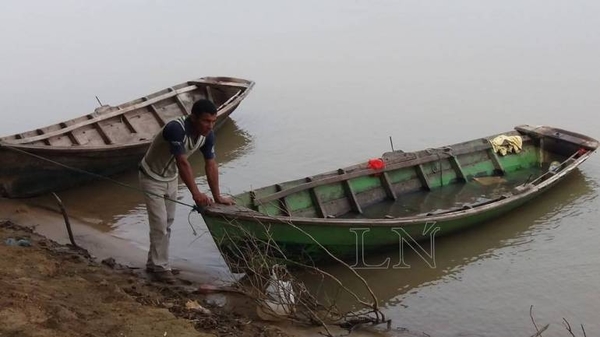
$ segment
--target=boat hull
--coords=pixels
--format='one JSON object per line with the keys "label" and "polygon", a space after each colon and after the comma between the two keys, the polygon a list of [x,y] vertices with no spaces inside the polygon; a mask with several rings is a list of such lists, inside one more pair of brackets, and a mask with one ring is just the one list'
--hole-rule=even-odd
{"label": "boat hull", "polygon": [[408,245],[425,255],[432,254],[420,242],[434,242],[435,238],[455,233],[497,218],[522,206],[557,184],[574,170],[596,150],[597,142],[591,138],[559,129],[520,127],[519,132],[512,132],[508,135],[522,137],[523,143],[521,151],[503,156],[496,155],[487,140],[498,136],[456,144],[433,151],[430,149],[413,153],[390,153],[384,156],[386,164],[384,169],[374,170],[363,164],[302,179],[273,185],[238,195],[238,206],[217,205],[207,209],[203,215],[208,228],[221,252],[231,261],[247,260],[246,253],[258,249],[293,263],[309,264],[342,259],[356,266],[364,266],[365,256],[383,251],[392,251],[400,255],[402,247]]}
{"label": "boat hull", "polygon": [[29,149],[27,154],[13,150],[0,150],[0,154],[6,161],[0,172],[2,176],[2,195],[11,198],[20,198],[31,197],[57,191],[88,182],[97,178],[93,175],[106,177],[135,168],[145,153],[148,145],[139,145],[112,151],[84,151],[80,152],[68,151],[57,153],[58,151],[39,149]]}
{"label": "boat hull", "polygon": [[[281,250],[276,256],[283,257],[293,263],[305,264],[316,263],[328,263],[338,258],[346,261],[355,266],[362,266],[366,257],[384,252],[393,252],[397,255],[404,244],[411,244],[413,249],[419,249],[415,244],[459,232],[499,217],[523,205],[538,195],[539,192],[494,208],[473,214],[467,214],[450,219],[446,218],[440,219],[433,218],[409,223],[399,221],[376,225],[367,222],[359,223],[333,223],[329,222],[304,224],[300,221],[289,222],[247,219],[231,219],[211,217],[204,219],[217,245],[222,253],[235,261],[239,260],[237,249],[250,239],[265,243],[270,242],[271,250]],[[425,254],[431,254],[431,250],[425,250]]]}

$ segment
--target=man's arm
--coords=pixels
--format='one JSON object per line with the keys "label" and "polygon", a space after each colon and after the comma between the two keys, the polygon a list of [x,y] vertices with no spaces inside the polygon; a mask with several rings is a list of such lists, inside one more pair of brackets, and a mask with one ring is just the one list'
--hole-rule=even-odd
{"label": "man's arm", "polygon": [[196,205],[203,206],[207,206],[213,203],[213,200],[205,194],[200,191],[197,186],[195,182],[194,176],[191,165],[188,160],[184,155],[176,155],[175,158],[177,166],[179,171],[179,175],[182,180],[185,184],[191,193],[194,201]]}
{"label": "man's arm", "polygon": [[200,192],[195,182],[194,176],[191,165],[185,155],[184,156],[185,150],[183,143],[185,136],[185,129],[180,124],[175,121],[170,121],[163,129],[162,135],[165,140],[169,142],[169,151],[175,158],[180,177],[191,193],[195,204],[201,206],[211,205],[212,201],[206,194]]}
{"label": "man's arm", "polygon": [[235,203],[234,200],[228,197],[221,196],[220,192],[219,183],[218,166],[216,161],[213,157],[212,159],[205,159],[205,169],[208,183],[210,188],[215,202],[223,204],[231,205]]}

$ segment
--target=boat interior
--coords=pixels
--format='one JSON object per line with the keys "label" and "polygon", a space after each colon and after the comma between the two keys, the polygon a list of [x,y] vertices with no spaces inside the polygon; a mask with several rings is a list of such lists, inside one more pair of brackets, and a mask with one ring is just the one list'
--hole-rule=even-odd
{"label": "boat interior", "polygon": [[180,116],[188,115],[194,102],[199,99],[210,99],[218,108],[222,108],[242,94],[250,84],[243,81],[231,78],[203,78],[198,80],[183,83],[117,106],[101,105],[92,113],[76,118],[41,128],[1,138],[0,141],[12,145],[23,145],[40,147],[119,146],[133,145],[150,142],[157,131],[169,121]]}
{"label": "boat interior", "polygon": [[398,151],[385,153],[382,157],[350,167],[314,176],[265,187],[236,196],[238,204],[268,216],[312,218],[361,218],[378,219],[436,215],[489,204],[516,194],[526,185],[533,186],[560,172],[586,151],[579,144],[566,142],[558,138],[546,137],[532,137],[516,130],[501,135],[509,137],[518,137],[521,142],[520,149],[503,154],[492,146],[492,142],[498,135],[443,147],[408,153]]}

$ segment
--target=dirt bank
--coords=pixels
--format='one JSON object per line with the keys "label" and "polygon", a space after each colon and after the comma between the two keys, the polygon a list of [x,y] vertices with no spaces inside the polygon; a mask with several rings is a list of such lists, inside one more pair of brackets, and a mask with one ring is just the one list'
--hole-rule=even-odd
{"label": "dirt bank", "polygon": [[[169,287],[148,281],[141,271],[113,264],[113,260],[99,262],[90,257],[87,251],[59,244],[12,222],[0,220],[0,306],[0,336],[231,336],[290,336],[280,328],[257,321],[252,317],[243,313],[244,303],[240,296],[236,305],[243,312],[233,312],[207,301],[207,295],[198,293],[196,284],[182,281],[179,285]],[[188,308],[190,301],[195,301],[210,310],[210,314]],[[248,313],[252,313],[251,304],[247,303]]]}

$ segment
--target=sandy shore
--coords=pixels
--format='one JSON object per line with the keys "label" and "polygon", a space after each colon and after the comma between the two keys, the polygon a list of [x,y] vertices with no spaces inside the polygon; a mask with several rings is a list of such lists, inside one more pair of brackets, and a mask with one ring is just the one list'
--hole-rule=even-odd
{"label": "sandy shore", "polygon": [[[94,219],[88,219],[69,214],[76,243],[81,249],[71,246],[63,217],[57,204],[56,209],[30,201],[0,198],[0,260],[0,289],[7,289],[0,294],[0,336],[241,336],[322,336],[321,328],[294,325],[287,322],[265,322],[258,317],[255,303],[246,296],[228,291],[199,291],[209,277],[197,271],[185,270],[178,276],[178,284],[170,286],[154,282],[143,270],[147,252],[124,240],[107,233]],[[5,243],[7,239],[17,240],[22,237],[32,244],[28,247]],[[354,336],[378,336],[387,335],[373,331],[353,331]],[[211,312],[207,314],[203,309],[189,309],[195,302]],[[331,328],[336,335],[348,333],[345,329]]]}
{"label": "sandy shore", "polygon": [[[215,336],[227,335],[244,336],[291,336],[279,327],[257,320],[254,305],[242,295],[198,292],[199,284],[181,274],[178,284],[169,286],[151,281],[139,266],[145,259],[145,252],[131,247],[75,218],[70,218],[76,237],[76,243],[86,249],[78,249],[67,244],[69,240],[62,215],[54,211],[36,207],[19,200],[0,199],[0,288],[4,290],[0,295],[0,336]],[[25,239],[31,246],[20,246],[15,243],[20,239]],[[202,308],[192,309],[197,302]]]}

